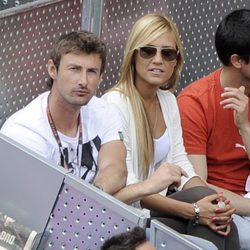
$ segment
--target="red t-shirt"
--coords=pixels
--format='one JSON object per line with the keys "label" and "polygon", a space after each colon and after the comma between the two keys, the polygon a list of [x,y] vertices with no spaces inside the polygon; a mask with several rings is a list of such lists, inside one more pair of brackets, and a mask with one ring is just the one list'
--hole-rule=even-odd
{"label": "red t-shirt", "polygon": [[232,191],[239,194],[245,194],[245,184],[247,177],[250,173],[250,163],[245,150],[242,139],[234,122],[232,109],[223,109],[220,103],[223,90],[220,83],[220,68],[209,75],[187,86],[180,94],[177,99],[180,111],[183,131],[184,143],[188,154],[202,154],[207,156],[208,177],[207,181],[212,184]]}

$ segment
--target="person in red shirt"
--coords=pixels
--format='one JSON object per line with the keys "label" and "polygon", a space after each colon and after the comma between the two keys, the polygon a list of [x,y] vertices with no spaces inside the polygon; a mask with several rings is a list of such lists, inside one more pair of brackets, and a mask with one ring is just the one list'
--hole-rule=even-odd
{"label": "person in red shirt", "polygon": [[184,142],[188,155],[195,169],[196,173],[202,177],[213,188],[218,192],[222,192],[230,200],[232,205],[236,208],[236,214],[233,219],[238,229],[240,239],[241,249],[250,249],[250,222],[242,216],[250,216],[250,199],[244,198],[246,180],[250,172],[250,124],[249,120],[250,70],[250,10],[246,9],[241,9],[232,12],[222,20],[215,34],[215,45],[219,58],[224,66],[216,70],[209,75],[187,86],[178,96],[178,103],[180,111],[183,130]]}

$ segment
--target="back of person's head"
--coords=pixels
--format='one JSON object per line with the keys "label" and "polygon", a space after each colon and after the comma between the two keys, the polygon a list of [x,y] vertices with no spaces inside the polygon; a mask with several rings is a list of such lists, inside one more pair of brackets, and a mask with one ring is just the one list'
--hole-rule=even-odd
{"label": "back of person's head", "polygon": [[121,69],[121,73],[120,82],[128,84],[133,84],[134,74],[134,63],[133,63],[136,50],[141,47],[151,43],[153,41],[158,38],[163,34],[170,31],[173,35],[176,43],[176,48],[179,52],[177,59],[177,64],[175,68],[174,72],[171,78],[168,82],[166,88],[170,88],[174,86],[179,78],[180,71],[182,70],[183,64],[183,48],[177,28],[173,21],[168,17],[162,14],[152,13],[153,14],[148,14],[138,19],[132,28],[128,37],[126,46],[124,54],[124,58]]}
{"label": "back of person's head", "polygon": [[231,55],[236,54],[240,56],[246,63],[249,63],[250,53],[250,9],[240,9],[234,11],[229,14],[222,20],[217,29],[215,36],[215,45],[219,58],[224,65],[230,66],[230,61]]}
{"label": "back of person's head", "polygon": [[146,242],[146,236],[144,228],[136,227],[131,231],[116,235],[110,238],[105,242],[101,248],[101,250],[136,250],[136,247]]}
{"label": "back of person's head", "polygon": [[[74,31],[69,33],[61,36],[59,38],[54,45],[50,54],[50,59],[52,59],[57,69],[58,70],[62,56],[67,54],[69,53],[78,54],[82,53],[87,54],[96,54],[100,55],[100,58],[102,62],[101,70],[101,74],[104,71],[106,58],[106,48],[104,43],[93,33],[86,31]],[[52,79],[48,83],[48,87],[51,88],[53,83]]]}

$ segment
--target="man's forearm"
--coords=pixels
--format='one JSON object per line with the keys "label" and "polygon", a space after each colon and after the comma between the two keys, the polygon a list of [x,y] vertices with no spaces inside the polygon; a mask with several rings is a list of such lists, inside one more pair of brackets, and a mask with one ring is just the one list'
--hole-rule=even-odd
{"label": "man's forearm", "polygon": [[247,126],[243,129],[244,128],[240,129],[239,128],[239,133],[241,134],[245,149],[247,153],[249,160],[250,158],[250,127],[249,125]]}
{"label": "man's forearm", "polygon": [[229,201],[230,199],[230,204],[236,208],[236,213],[243,216],[250,216],[250,200],[249,198],[245,198],[242,196],[228,190],[210,184],[207,185],[218,192],[223,192],[223,194]]}

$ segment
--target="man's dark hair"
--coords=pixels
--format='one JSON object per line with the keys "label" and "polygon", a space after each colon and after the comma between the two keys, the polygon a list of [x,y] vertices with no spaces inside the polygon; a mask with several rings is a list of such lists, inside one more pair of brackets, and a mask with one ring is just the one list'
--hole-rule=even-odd
{"label": "man's dark hair", "polygon": [[144,229],[139,227],[135,227],[132,231],[126,232],[112,237],[105,242],[101,248],[101,250],[135,250],[137,246],[138,246],[146,242],[146,236],[145,231]]}
{"label": "man's dark hair", "polygon": [[[50,54],[50,59],[52,59],[57,69],[58,70],[62,56],[69,53],[80,54],[78,53],[95,54],[99,54],[102,62],[101,71],[102,74],[103,72],[105,67],[106,55],[106,48],[104,43],[93,33],[86,31],[76,31],[65,34],[59,37],[59,38],[54,45]],[[50,90],[53,84],[53,79],[50,79],[47,83],[47,84]]]}
{"label": "man's dark hair", "polygon": [[215,36],[215,45],[219,58],[224,65],[229,66],[230,64],[230,59],[231,55],[236,54],[240,56],[248,65],[250,57],[250,9],[240,9],[234,11],[229,14],[222,20],[217,29]]}

